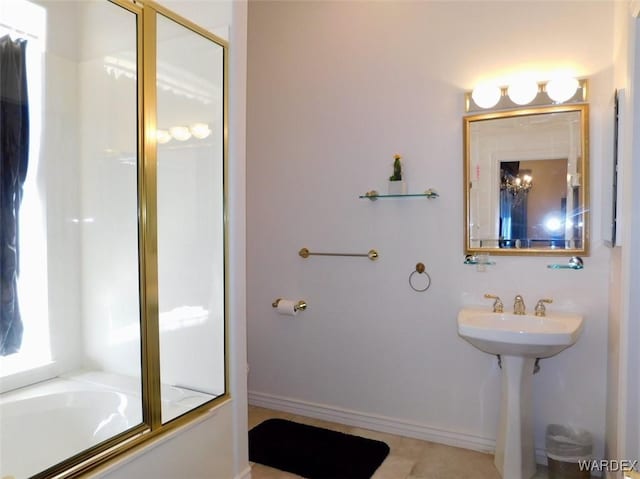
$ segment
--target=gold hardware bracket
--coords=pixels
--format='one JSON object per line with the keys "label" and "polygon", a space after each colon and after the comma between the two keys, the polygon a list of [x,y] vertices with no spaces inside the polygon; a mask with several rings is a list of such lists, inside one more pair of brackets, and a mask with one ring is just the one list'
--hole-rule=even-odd
{"label": "gold hardware bracket", "polygon": [[376,201],[378,198],[379,194],[377,190],[372,190],[365,193],[365,196],[372,201]]}
{"label": "gold hardware bracket", "polygon": [[416,264],[416,272],[420,273],[421,275],[425,270],[425,265],[422,263],[420,262]]}

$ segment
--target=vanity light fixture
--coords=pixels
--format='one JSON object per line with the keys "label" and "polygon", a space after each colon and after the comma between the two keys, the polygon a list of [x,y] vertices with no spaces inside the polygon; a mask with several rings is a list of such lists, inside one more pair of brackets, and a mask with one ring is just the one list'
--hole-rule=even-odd
{"label": "vanity light fixture", "polygon": [[173,139],[183,142],[188,140],[192,137],[199,139],[205,139],[211,135],[212,131],[207,123],[195,123],[188,127],[184,126],[173,126],[167,130],[163,129],[158,129],[156,132],[156,139],[158,144],[165,144],[169,142]]}
{"label": "vanity light fixture", "polygon": [[165,144],[172,140],[172,137],[169,131],[160,129],[156,131],[156,137],[157,143],[161,144]]}
{"label": "vanity light fixture", "polygon": [[473,90],[471,94],[473,100],[476,104],[482,108],[491,108],[499,102],[502,95],[502,89],[496,85],[485,83],[487,84],[480,85]]}
{"label": "vanity light fixture", "polygon": [[521,78],[508,85],[499,87],[494,84],[486,83],[480,84],[473,90],[466,93],[466,112],[479,112],[489,110],[504,110],[518,108],[525,105],[530,106],[549,106],[558,104],[583,103],[587,101],[587,80],[558,75],[546,81],[535,81],[528,78]]}
{"label": "vanity light fixture", "polygon": [[171,136],[175,139],[179,141],[185,141],[191,138],[192,135],[188,127],[180,126],[174,126],[169,129]]}
{"label": "vanity light fixture", "polygon": [[558,103],[562,103],[573,97],[580,85],[577,79],[570,77],[557,77],[550,80],[546,85],[546,93],[551,99]]}
{"label": "vanity light fixture", "polygon": [[522,79],[513,83],[507,87],[507,95],[511,101],[518,105],[526,105],[532,102],[537,95],[539,90],[538,83],[532,80],[526,79]]}
{"label": "vanity light fixture", "polygon": [[195,138],[199,139],[203,139],[209,136],[212,131],[206,123],[195,123],[189,127],[191,133]]}

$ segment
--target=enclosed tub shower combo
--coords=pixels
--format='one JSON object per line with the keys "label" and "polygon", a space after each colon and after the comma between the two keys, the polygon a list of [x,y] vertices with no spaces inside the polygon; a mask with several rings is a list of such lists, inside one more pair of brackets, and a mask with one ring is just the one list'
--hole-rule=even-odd
{"label": "enclosed tub shower combo", "polygon": [[151,1],[56,2],[44,0],[0,0],[0,76],[2,165],[0,259],[2,303],[0,322],[0,477],[76,477],[170,429],[192,420],[229,398],[226,371],[226,222],[227,41]]}

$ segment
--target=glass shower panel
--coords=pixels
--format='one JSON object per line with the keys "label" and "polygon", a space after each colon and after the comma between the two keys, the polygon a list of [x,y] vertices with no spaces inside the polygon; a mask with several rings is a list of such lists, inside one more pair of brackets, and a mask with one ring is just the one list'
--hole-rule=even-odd
{"label": "glass shower panel", "polygon": [[223,176],[224,153],[223,128],[223,46],[159,14],[157,26],[157,86],[158,194],[158,276],[162,423],[166,422],[212,399],[225,393],[224,226],[224,199]]}
{"label": "glass shower panel", "polygon": [[81,2],[81,22],[79,48],[81,58],[78,66],[79,86],[79,104],[78,142],[80,146],[80,172],[81,277],[83,330],[83,369],[109,374],[119,390],[133,393],[137,399],[136,412],[141,419],[140,290],[138,232],[138,137],[137,32],[136,15],[110,2]]}
{"label": "glass shower panel", "polygon": [[[18,283],[19,300],[23,303],[24,349],[6,357],[28,365],[33,338],[50,346],[49,362],[2,378],[11,390],[0,394],[0,477],[26,478],[32,476],[142,423],[138,233],[138,173],[137,14],[114,3],[77,1],[70,2],[11,0],[13,13],[24,12],[16,21],[29,20],[39,10],[43,19],[37,31],[23,25],[16,26],[15,36],[26,35],[27,49],[39,48],[35,68],[26,67],[30,94],[39,84],[42,92],[28,95],[31,129],[29,164],[22,203],[31,207],[20,212],[20,247],[24,270]],[[31,312],[33,304],[42,305],[37,315]],[[31,260],[35,251],[41,259],[37,264]]]}

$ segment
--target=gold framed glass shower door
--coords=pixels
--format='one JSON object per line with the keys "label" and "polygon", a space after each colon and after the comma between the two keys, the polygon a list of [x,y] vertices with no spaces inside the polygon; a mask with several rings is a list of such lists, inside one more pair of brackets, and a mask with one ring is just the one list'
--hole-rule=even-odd
{"label": "gold framed glass shower door", "polygon": [[225,393],[225,209],[224,180],[225,168],[224,127],[225,104],[224,59],[225,49],[202,32],[193,30],[163,14],[158,14],[156,26],[157,150],[157,201],[159,348],[162,409],[161,414],[163,424]]}
{"label": "gold framed glass shower door", "polygon": [[[226,239],[227,43],[152,1],[106,0],[102,2],[45,2],[50,15],[47,25],[52,39],[44,58],[47,74],[43,124],[42,157],[47,208],[49,288],[53,350],[62,358],[56,370],[64,379],[84,368],[72,381],[84,381],[93,392],[104,378],[105,401],[112,409],[101,411],[94,394],[83,394],[85,412],[104,413],[93,429],[103,433],[95,440],[85,441],[29,469],[24,474],[2,469],[0,476],[31,477],[79,477],[111,459],[203,414],[228,397],[226,348],[227,300]],[[63,420],[41,450],[69,441],[61,435],[71,430],[72,424]],[[26,436],[30,446],[10,455],[20,459],[41,456],[31,439],[44,434],[40,428],[37,434]],[[53,423],[51,414],[32,416],[34,424]],[[4,468],[7,448],[0,452]]]}

